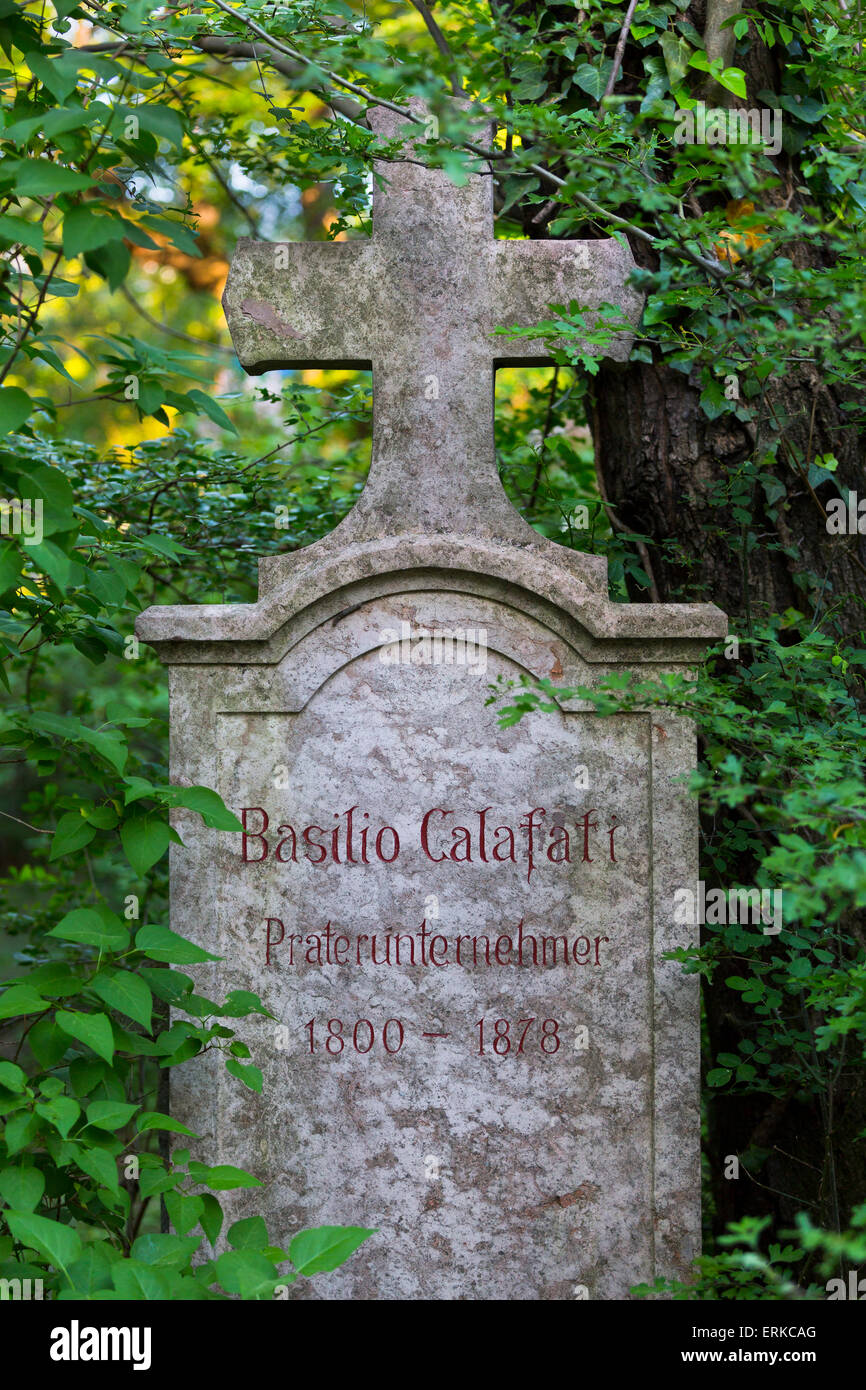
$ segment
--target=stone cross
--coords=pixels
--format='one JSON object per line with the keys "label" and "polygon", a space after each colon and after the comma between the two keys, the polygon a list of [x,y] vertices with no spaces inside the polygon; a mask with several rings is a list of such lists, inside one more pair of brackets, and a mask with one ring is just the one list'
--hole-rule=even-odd
{"label": "stone cross", "polygon": [[[636,324],[641,302],[623,283],[633,262],[620,244],[494,241],[488,172],[455,189],[443,173],[398,160],[385,168],[370,242],[284,246],[240,243],[225,292],[235,347],[247,368],[373,364],[375,401],[372,474],[358,503],[336,529],[310,547],[260,561],[257,603],[149,608],[136,626],[170,667],[171,780],[215,788],[246,826],[244,835],[209,830],[188,810],[174,816],[184,846],[171,845],[171,924],[220,959],[189,970],[208,999],[242,988],[258,992],[275,1018],[244,1028],[265,1085],[261,1098],[239,1085],[213,1054],[171,1071],[171,1110],[201,1138],[197,1157],[252,1169],[265,1187],[230,1196],[228,1221],[262,1212],[274,1242],[286,1247],[297,1229],[321,1224],[374,1226],[378,1231],[339,1272],[290,1285],[292,1299],[620,1299],[640,1281],[688,1275],[701,1232],[698,984],[664,955],[695,936],[674,917],[675,894],[697,883],[697,810],[682,786],[696,759],[691,724],[667,708],[598,716],[589,700],[565,697],[507,729],[483,705],[488,680],[549,677],[559,687],[593,687],[610,674],[633,670],[646,678],[694,668],[726,622],[713,605],[612,603],[605,561],[539,536],[507,501],[495,471],[491,373],[497,362],[544,362],[545,345],[531,338],[515,349],[490,334],[496,324],[534,325],[550,304],[576,300],[590,312],[610,300]],[[612,356],[628,355],[628,333],[613,343]],[[378,129],[393,132],[400,123],[380,114]]]}
{"label": "stone cross", "polygon": [[[493,369],[497,366],[542,364],[550,359],[542,341],[492,336],[496,325],[528,327],[540,321],[549,305],[577,301],[590,315],[606,302],[620,305],[625,320],[639,320],[642,299],[624,284],[634,265],[629,249],[613,239],[590,241],[496,240],[493,234],[493,179],[487,169],[457,188],[444,173],[400,161],[378,166],[386,185],[373,189],[373,235],[364,241],[279,244],[240,239],[233,258],[223,302],[236,351],[247,372],[323,366],[373,369],[374,414],[371,470],[355,524],[369,514],[377,531],[386,517],[394,528],[451,531],[470,506],[478,524],[493,531],[517,530],[504,500],[495,465],[493,421]],[[380,107],[369,119],[378,135],[394,137],[408,122]],[[630,333],[618,337],[610,356],[628,357]]]}

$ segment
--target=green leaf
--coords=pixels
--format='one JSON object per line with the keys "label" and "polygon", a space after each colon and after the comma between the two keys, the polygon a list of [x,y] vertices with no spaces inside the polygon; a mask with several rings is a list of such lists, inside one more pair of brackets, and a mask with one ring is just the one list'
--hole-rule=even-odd
{"label": "green leaf", "polygon": [[278,1273],[273,1264],[262,1254],[244,1250],[234,1250],[223,1254],[216,1260],[216,1269],[220,1284],[229,1293],[236,1294],[243,1298],[252,1299],[270,1297],[279,1278]]}
{"label": "green leaf", "polygon": [[151,1130],[157,1130],[181,1133],[196,1138],[200,1137],[175,1118],[156,1111],[144,1112],[140,1115],[136,1125],[137,1132],[141,1133]]}
{"label": "green leaf", "polygon": [[38,114],[16,121],[5,129],[4,136],[19,146],[26,145],[37,130],[50,138],[61,135],[73,130],[80,131],[86,130],[98,117],[98,109],[101,104],[95,101],[89,108],[77,106],[65,108],[41,110]]}
{"label": "green leaf", "polygon": [[[142,577],[142,568],[124,556],[109,554],[105,557],[108,565],[117,575],[127,590],[136,588]],[[127,724],[133,727],[144,727],[150,720],[139,721],[137,717],[129,714],[121,701],[112,701],[106,707],[106,717],[113,722]]]}
{"label": "green leaf", "polygon": [[169,1280],[163,1271],[150,1265],[134,1259],[123,1259],[112,1268],[112,1277],[115,1288],[123,1299],[133,1301],[166,1301],[171,1297]]}
{"label": "green leaf", "polygon": [[177,219],[149,214],[140,219],[141,225],[148,227],[159,235],[167,237],[179,250],[193,257],[201,257],[203,253],[196,240],[196,232]]}
{"label": "green leaf", "polygon": [[202,1240],[199,1236],[184,1237],[168,1233],[140,1235],[135,1241],[131,1250],[131,1258],[152,1267],[166,1268],[179,1270],[187,1266]]}
{"label": "green leaf", "polygon": [[377,1228],[324,1226],[299,1232],[293,1239],[289,1248],[289,1254],[293,1264],[300,1274],[309,1277],[317,1273],[332,1271],[344,1263]]}
{"label": "green leaf", "polygon": [[789,972],[791,976],[797,979],[804,979],[812,974],[814,968],[807,956],[797,956],[792,959],[789,964]]}
{"label": "green leaf", "polygon": [[167,1192],[163,1199],[169,1220],[176,1233],[182,1236],[186,1235],[198,1223],[203,1210],[203,1199],[199,1196],[190,1196],[179,1191]]}
{"label": "green leaf", "polygon": [[76,1096],[80,1098],[85,1097],[93,1091],[100,1082],[108,1082],[112,1075],[110,1068],[99,1058],[79,1056],[75,1058],[69,1065],[70,1084]]}
{"label": "green leaf", "polygon": [[41,223],[33,222],[7,213],[0,216],[0,237],[11,244],[18,243],[32,247],[41,254],[44,249],[44,235]]}
{"label": "green leaf", "polygon": [[163,536],[156,533],[149,533],[148,535],[138,538],[139,542],[145,549],[172,559],[179,559],[184,555],[193,554],[191,550],[168,536]]}
{"label": "green leaf", "polygon": [[16,1114],[6,1122],[4,1135],[8,1157],[16,1154],[28,1144],[36,1133],[39,1127],[39,1117],[34,1113],[27,1112]]}
{"label": "green leaf", "polygon": [[42,1011],[50,1007],[48,1001],[44,1000],[32,987],[25,985],[8,987],[0,996],[0,1019],[21,1016]]}
{"label": "green leaf", "polygon": [[706,73],[712,73],[716,69],[720,71],[721,60],[718,59],[711,63],[705,51],[702,49],[697,51],[692,51],[689,56],[688,65],[690,67]]}
{"label": "green leaf", "polygon": [[52,861],[85,847],[95,837],[96,829],[76,811],[70,811],[60,816],[52,841],[49,859]]}
{"label": "green leaf", "polygon": [[529,55],[518,58],[512,65],[511,77],[514,84],[513,95],[520,102],[531,102],[539,100],[546,92],[548,83],[543,64],[537,57]]}
{"label": "green leaf", "polygon": [[58,1270],[66,1274],[68,1266],[82,1254],[82,1243],[77,1233],[68,1226],[44,1217],[9,1211],[6,1218],[13,1235],[22,1245],[35,1249]]}
{"label": "green leaf", "polygon": [[197,388],[195,388],[186,393],[188,399],[192,401],[212,420],[220,427],[228,430],[232,433],[237,434],[237,429],[219,405],[209,396]]}
{"label": "green leaf", "polygon": [[211,789],[199,785],[187,788],[171,788],[171,794],[164,797],[166,803],[174,807],[183,807],[198,812],[208,827],[228,831],[243,831],[242,822],[227,808],[219,795]]}
{"label": "green leaf", "polygon": [[231,1246],[236,1249],[253,1249],[262,1250],[268,1243],[268,1235],[266,1223],[261,1216],[253,1216],[236,1221],[228,1230],[227,1238]]}
{"label": "green leaf", "polygon": [[143,1198],[157,1194],[161,1194],[176,1187],[183,1177],[180,1173],[167,1172],[163,1169],[153,1169],[147,1168],[142,1171],[139,1183],[140,1194]]}
{"label": "green leaf", "polygon": [[157,968],[142,966],[139,973],[145,978],[154,994],[159,998],[171,1004],[177,1004],[193,991],[193,982],[190,977],[180,972],[162,967]]}
{"label": "green leaf", "polygon": [[211,1193],[205,1193],[201,1195],[203,1206],[200,1223],[211,1246],[215,1246],[223,1224],[223,1212],[217,1199]]}
{"label": "green leaf", "polygon": [[17,546],[12,541],[0,548],[0,593],[18,586],[22,570],[22,558]]}
{"label": "green leaf", "polygon": [[24,1212],[32,1212],[40,1202],[45,1189],[45,1179],[43,1173],[34,1166],[7,1167],[0,1172],[0,1194],[10,1208]]}
{"label": "green leaf", "polygon": [[253,1013],[259,1013],[272,1018],[276,1017],[264,1007],[258,994],[251,991],[239,990],[232,990],[227,995],[221,1012],[224,1017],[243,1017]]}
{"label": "green leaf", "polygon": [[0,1086],[17,1093],[25,1090],[27,1081],[26,1074],[20,1066],[8,1060],[0,1059]]}
{"label": "green leaf", "polygon": [[28,1031],[27,1042],[34,1056],[42,1067],[47,1070],[56,1066],[61,1060],[69,1046],[69,1039],[57,1029],[53,1019],[49,1016],[44,1016]]}
{"label": "green leaf", "polygon": [[114,1054],[114,1039],[110,1021],[105,1014],[58,1011],[56,1015],[57,1024],[64,1032],[89,1046],[100,1056],[110,1063]]}
{"label": "green leaf", "polygon": [[744,71],[734,66],[723,70],[717,79],[720,85],[740,98],[745,100],[747,95],[746,86],[746,79]]}
{"label": "green leaf", "polygon": [[605,59],[598,66],[585,62],[577,66],[573,75],[573,79],[576,85],[597,101],[601,100],[613,65],[612,60]]}
{"label": "green leaf", "polygon": [[106,609],[114,609],[120,607],[125,601],[127,589],[121,578],[110,569],[87,571],[87,584],[88,588]]}
{"label": "green leaf", "polygon": [[129,944],[129,933],[118,916],[105,907],[74,909],[65,915],[57,925],[49,931],[46,935],[117,952],[125,951]]}
{"label": "green leaf", "polygon": [[61,105],[75,88],[77,83],[77,72],[69,66],[49,56],[31,51],[26,54],[26,62],[31,71],[52,94]]}
{"label": "green leaf", "polygon": [[85,1247],[83,1255],[69,1266],[68,1277],[77,1297],[88,1298],[96,1291],[112,1287],[112,1267],[122,1257],[110,1246],[104,1242],[93,1242]]}
{"label": "green leaf", "polygon": [[155,796],[161,789],[148,780],[137,776],[128,776],[123,779],[126,787],[124,798],[124,805],[128,807],[135,802],[144,798]]}
{"label": "green leaf", "polygon": [[116,1160],[105,1150],[81,1145],[76,1155],[76,1162],[81,1170],[96,1181],[98,1185],[106,1188],[115,1193],[120,1191],[119,1178]]}
{"label": "green leaf", "polygon": [[703,391],[700,398],[700,405],[709,420],[715,420],[731,408],[725,398],[722,386],[718,381],[711,379]]}
{"label": "green leaf", "polygon": [[261,1181],[242,1169],[229,1165],[218,1165],[213,1167],[206,1168],[200,1180],[213,1191],[219,1191],[262,1186]]}
{"label": "green leaf", "polygon": [[30,560],[33,565],[47,575],[62,592],[69,586],[73,563],[70,556],[58,545],[49,538],[40,543],[28,547]]}
{"label": "green leaf", "polygon": [[97,249],[109,242],[122,240],[126,233],[126,226],[123,220],[112,215],[99,214],[89,204],[72,208],[64,217],[63,226],[63,251],[66,258],[72,258],[84,252]]}
{"label": "green leaf", "polygon": [[120,774],[123,770],[129,752],[126,739],[121,729],[93,730],[75,717],[42,712],[31,715],[31,723],[36,727],[56,737],[91,747]]}
{"label": "green leaf", "polygon": [[713,1068],[707,1074],[707,1082],[710,1087],[719,1087],[725,1085],[731,1079],[732,1071],[727,1068]]}
{"label": "green leaf", "polygon": [[[32,468],[21,474],[22,482],[34,498],[40,498],[43,503],[43,531],[45,535],[77,529],[78,522],[74,514],[75,497],[71,484],[60,468],[45,465]],[[73,720],[73,725],[80,723]]]}
{"label": "green leaf", "polygon": [[94,180],[89,176],[58,164],[53,160],[39,158],[19,162],[15,171],[15,192],[18,197],[38,197],[83,190],[91,186]]}
{"label": "green leaf", "polygon": [[692,50],[687,42],[670,31],[663,33],[659,40],[671,88],[673,90],[680,86],[684,80]]}
{"label": "green leaf", "polygon": [[83,253],[85,265],[95,273],[103,277],[112,291],[116,290],[123,282],[129,270],[131,262],[131,252],[124,242],[113,240],[100,247]]}
{"label": "green leaf", "polygon": [[132,116],[137,119],[141,128],[154,135],[164,138],[181,151],[183,145],[184,131],[182,122],[177,112],[171,107],[157,103],[149,103],[122,108],[123,119]]}
{"label": "green leaf", "polygon": [[162,857],[170,841],[170,831],[168,823],[155,813],[142,816],[135,816],[125,819],[122,825],[120,834],[123,848],[129,862],[136,874],[143,877],[154,864]]}
{"label": "green leaf", "polygon": [[51,960],[28,971],[27,982],[37,989],[40,994],[47,997],[57,997],[80,993],[84,982],[84,976],[76,972],[67,962],[60,960]]}
{"label": "green leaf", "polygon": [[212,954],[161,925],[154,924],[141,927],[136,935],[135,944],[137,950],[141,951],[149,957],[161,961],[179,963],[191,963],[220,960],[222,958]]}
{"label": "green leaf", "polygon": [[25,391],[17,387],[5,387],[0,387],[0,434],[6,434],[17,431],[27,420],[33,407],[31,400]]}
{"label": "green leaf", "polygon": [[261,1095],[263,1085],[263,1076],[261,1070],[253,1064],[244,1064],[232,1058],[226,1061],[226,1070],[232,1075],[241,1081],[250,1089]]}
{"label": "green leaf", "polygon": [[808,96],[802,98],[798,96],[783,95],[779,97],[779,106],[795,117],[809,124],[815,124],[822,120],[829,108],[817,101],[814,97]]}
{"label": "green leaf", "polygon": [[93,1102],[87,1107],[86,1114],[87,1124],[95,1127],[113,1132],[127,1125],[138,1109],[138,1105],[125,1102],[109,1100],[99,1100]]}
{"label": "green leaf", "polygon": [[107,1004],[140,1024],[150,1033],[152,1022],[153,999],[150,989],[143,979],[127,970],[116,970],[109,974],[99,974],[88,986]]}

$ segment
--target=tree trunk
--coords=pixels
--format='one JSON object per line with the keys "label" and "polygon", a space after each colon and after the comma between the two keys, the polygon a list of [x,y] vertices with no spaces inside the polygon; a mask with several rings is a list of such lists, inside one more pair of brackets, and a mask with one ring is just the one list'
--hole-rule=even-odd
{"label": "tree trunk", "polygon": [[[746,637],[749,619],[790,607],[816,614],[846,593],[866,601],[866,574],[854,562],[866,560],[862,537],[829,536],[818,503],[801,475],[792,469],[777,474],[788,486],[788,505],[772,522],[762,502],[763,490],[755,487],[751,502],[760,542],[750,553],[732,551],[727,540],[741,529],[728,504],[713,503],[739,465],[753,453],[751,431],[728,415],[710,422],[701,409],[698,390],[684,376],[661,365],[634,363],[625,368],[603,367],[595,383],[593,427],[600,487],[623,523],[650,538],[650,563],[659,601],[714,601],[729,614],[731,633]],[[866,1079],[852,1067],[819,1097],[807,1101],[709,1093],[707,1154],[718,1235],[728,1222],[749,1215],[773,1215],[776,1229],[791,1228],[796,1211],[804,1209],[828,1229],[846,1221],[853,1206],[866,1198],[860,1134],[866,1124]],[[832,452],[839,459],[839,480],[866,493],[866,476],[861,449],[832,393],[810,368],[768,386],[768,396],[779,420],[787,420],[786,439],[805,459]],[[750,1012],[719,972],[704,992],[710,1056],[737,1051],[737,1040],[749,1034]],[[745,852],[736,882],[753,883],[751,856]],[[863,625],[856,598],[848,604],[848,628]],[[730,1155],[740,1157],[739,1181],[725,1175]],[[821,577],[817,593],[802,590],[808,572]],[[758,1163],[761,1150],[770,1152],[763,1166]],[[635,601],[646,600],[646,592],[634,592]]]}
{"label": "tree trunk", "polygon": [[[699,597],[716,603],[730,615],[732,632],[744,636],[751,616],[794,607],[811,614],[849,593],[866,599],[866,559],[864,538],[828,535],[821,503],[839,491],[827,481],[814,489],[808,483],[808,465],[821,455],[834,454],[839,461],[838,483],[864,492],[863,449],[833,394],[812,367],[803,367],[782,380],[768,382],[760,442],[753,428],[728,413],[711,422],[702,412],[699,388],[663,364],[634,363],[625,368],[601,367],[594,394],[594,433],[600,486],[622,522],[656,542],[650,554],[653,574],[660,601],[685,601]],[[787,489],[787,503],[770,508],[759,482],[749,485],[747,501],[759,543],[749,554],[744,543],[732,549],[727,539],[743,531],[722,497],[738,467],[779,434],[775,421],[785,422],[780,461],[773,473]],[[814,592],[803,592],[807,571],[821,578]],[[851,621],[861,625],[855,608]]]}

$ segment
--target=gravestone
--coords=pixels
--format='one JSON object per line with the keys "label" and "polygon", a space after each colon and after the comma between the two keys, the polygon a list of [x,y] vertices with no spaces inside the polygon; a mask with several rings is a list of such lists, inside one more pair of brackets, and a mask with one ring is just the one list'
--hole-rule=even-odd
{"label": "gravestone", "polygon": [[[493,367],[547,361],[543,343],[491,337],[496,324],[534,326],[553,304],[616,305],[636,324],[642,301],[624,285],[633,260],[618,241],[495,241],[489,172],[456,188],[443,173],[398,160],[380,165],[369,241],[289,245],[239,242],[224,299],[233,341],[246,370],[323,365],[372,367],[375,399],[371,475],[353,512],[323,541],[261,562],[256,604],[149,608],[137,628],[170,667],[172,781],[214,787],[245,824],[245,836],[206,829],[187,811],[175,817],[186,848],[171,847],[172,925],[223,959],[195,970],[201,990],[255,989],[278,1020],[250,1024],[246,1033],[265,1078],[261,1097],[226,1076],[221,1060],[208,1057],[172,1073],[172,1111],[201,1136],[207,1161],[248,1166],[267,1186],[231,1197],[232,1218],[262,1211],[276,1242],[311,1224],[359,1224],[379,1229],[339,1272],[291,1287],[291,1297],[331,1299],[614,1299],[654,1276],[685,1276],[699,1233],[699,1026],[697,981],[662,956],[689,934],[673,925],[673,891],[698,879],[696,808],[681,786],[696,757],[691,725],[666,711],[600,716],[578,699],[502,730],[485,702],[488,681],[525,674],[588,687],[624,668],[647,676],[693,667],[726,624],[712,605],[624,605],[608,600],[605,560],[569,551],[534,533],[507,500],[497,477],[493,431]],[[380,134],[400,131],[401,119],[381,110],[371,117]],[[626,359],[631,336],[623,330],[610,355]]]}

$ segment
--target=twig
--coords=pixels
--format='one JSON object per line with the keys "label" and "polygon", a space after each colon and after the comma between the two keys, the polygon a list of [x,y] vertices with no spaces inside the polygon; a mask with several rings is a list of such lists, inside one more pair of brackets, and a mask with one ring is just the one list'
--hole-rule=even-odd
{"label": "twig", "polygon": [[559,367],[555,365],[550,386],[538,458],[528,503],[529,508],[534,507],[540,482],[548,438],[552,422],[553,413],[558,387]]}
{"label": "twig", "polygon": [[622,62],[628,34],[637,4],[637,0],[630,0],[618,40],[614,56],[613,66],[607,81],[600,105],[611,95],[614,89]]}
{"label": "twig", "polygon": [[543,205],[531,219],[532,225],[539,225],[545,223],[548,218],[558,205],[557,199],[550,199]]}
{"label": "twig", "polygon": [[[231,61],[235,59],[264,59],[291,81],[297,82],[309,65],[296,60],[282,58],[270,40],[265,44],[239,42],[215,35],[189,36],[189,43],[203,53]],[[136,60],[139,54],[157,50],[160,45],[140,43],[134,45],[127,41],[104,41],[82,46],[77,52],[111,53],[115,56],[126,56]],[[354,123],[364,123],[364,106],[329,93],[326,100],[341,114]],[[307,84],[311,90],[318,90],[314,84]]]}
{"label": "twig", "polygon": [[195,133],[195,120],[191,117],[183,92],[178,84],[174,83],[170,77],[166,76],[166,84],[176,95],[180,105],[189,122],[190,137],[199,156],[208,167],[230,201],[240,211],[255,238],[259,233],[258,221],[236,195],[228,180],[222,173],[213,159],[209,156],[202,143]]}
{"label": "twig", "polygon": [[452,93],[455,97],[461,97],[463,90],[458,75],[456,62],[450,46],[444,36],[427,4],[422,0],[410,0],[410,2],[422,17],[429,32],[440,53],[446,62]]}
{"label": "twig", "polygon": [[[282,54],[301,67],[291,69],[289,74],[293,79],[302,76],[308,89],[321,91],[322,83],[310,80],[311,69],[317,70],[330,82],[352,93],[370,105],[388,109],[410,123],[424,127],[424,121],[412,112],[346,78],[306,57],[298,50],[271,37],[256,22],[241,15],[223,0],[210,0],[216,7],[242,24],[264,42],[270,52],[263,55],[276,67],[273,52]],[[658,238],[637,225],[617,216],[575,189],[569,188],[570,197],[600,221],[630,234],[653,248],[658,248]],[[675,242],[682,256],[714,279],[721,281],[726,280],[731,270],[718,262],[691,251],[670,228],[661,223],[663,234]],[[256,45],[233,44],[221,38],[206,37],[194,41],[201,50],[228,54],[231,49],[239,56],[256,56]],[[507,141],[505,149],[486,149],[470,141],[453,141],[454,146],[475,154],[487,162],[511,158],[511,142]],[[526,168],[557,188],[568,187],[567,181],[540,164],[531,162]],[[364,109],[352,107],[344,111],[348,118],[366,125]],[[340,99],[323,92],[326,100],[337,110],[341,109]],[[488,120],[492,116],[474,102],[476,110]]]}
{"label": "twig", "polygon": [[234,350],[219,344],[212,344],[167,325],[149,314],[135,298],[124,283],[119,286],[123,295],[141,317],[152,326],[171,336],[191,344],[234,357]]}
{"label": "twig", "polygon": [[316,62],[305,57],[300,51],[273,38],[253,20],[241,15],[223,0],[210,0],[211,3],[235,20],[240,20],[244,26],[277,51],[302,64],[304,69],[315,67],[324,74],[326,78],[372,104],[381,106],[416,124],[423,125],[421,120],[403,108],[383,98],[376,97],[364,88],[348,79],[342,78],[331,70]]}
{"label": "twig", "polygon": [[0,372],[0,383],[2,383],[17,357],[27,333],[32,329],[46,296],[49,285],[56,271],[62,256],[62,250],[58,250],[45,276],[35,304],[29,314],[28,321],[22,325],[11,348],[5,364]]}
{"label": "twig", "polygon": [[54,833],[52,830],[44,829],[34,826],[23,820],[6,812],[0,811],[0,815],[6,818],[16,822],[35,832],[50,835]]}

